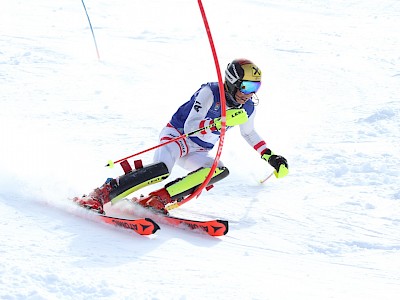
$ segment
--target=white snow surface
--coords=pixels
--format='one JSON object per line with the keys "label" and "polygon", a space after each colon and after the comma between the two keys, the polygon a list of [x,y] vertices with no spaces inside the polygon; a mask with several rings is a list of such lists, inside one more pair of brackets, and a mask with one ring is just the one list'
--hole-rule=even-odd
{"label": "white snow surface", "polygon": [[[81,1],[22,0],[2,1],[0,12],[0,136],[1,140],[0,171],[0,299],[353,299],[397,299],[400,291],[400,2],[387,0],[331,0],[203,0],[222,71],[233,58],[245,57],[254,61],[263,71],[263,84],[260,91],[256,128],[273,151],[286,157],[290,167],[289,177],[258,183],[273,170],[242,139],[236,127],[227,133],[221,159],[230,170],[230,176],[170,214],[203,220],[217,218],[229,221],[230,229],[226,236],[215,238],[164,225],[156,234],[148,237],[88,220],[88,213],[72,205],[67,199],[89,192],[110,177],[122,175],[121,168],[104,168],[108,160],[115,160],[156,145],[159,132],[179,106],[190,98],[203,82],[217,81],[216,71],[197,1],[169,0],[133,1],[85,0],[101,54],[98,61],[89,25]],[[168,181],[187,173],[177,166]],[[146,164],[151,162],[153,153],[149,152],[138,157]]]}

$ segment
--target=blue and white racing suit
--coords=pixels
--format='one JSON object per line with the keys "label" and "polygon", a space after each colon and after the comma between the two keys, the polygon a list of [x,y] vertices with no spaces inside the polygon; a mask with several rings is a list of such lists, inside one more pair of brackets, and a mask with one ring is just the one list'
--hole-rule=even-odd
{"label": "blue and white racing suit", "polygon": [[[216,118],[221,117],[221,105],[218,82],[210,82],[202,85],[199,90],[195,92],[189,101],[180,106],[171,119],[167,126],[163,128],[160,134],[160,142],[163,143],[186,133],[192,132],[209,125]],[[176,163],[188,171],[192,171],[202,167],[211,167],[215,159],[208,154],[220,138],[220,131],[208,129],[199,132],[188,137],[171,143],[157,149],[154,156],[154,162],[164,162],[171,173],[173,167]],[[242,136],[248,143],[252,147],[261,155],[262,151],[267,148],[265,141],[258,134],[254,128],[255,107],[253,102],[250,98],[247,102],[240,107],[246,110],[248,117],[248,121],[240,126],[240,131]],[[220,161],[218,166],[222,167],[224,164]]]}

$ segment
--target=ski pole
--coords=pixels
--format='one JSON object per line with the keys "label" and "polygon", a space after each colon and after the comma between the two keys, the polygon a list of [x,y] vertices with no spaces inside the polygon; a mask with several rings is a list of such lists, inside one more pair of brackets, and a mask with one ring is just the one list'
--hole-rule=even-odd
{"label": "ski pole", "polygon": [[274,172],[272,172],[272,173],[268,175],[265,179],[261,180],[260,181],[261,184],[265,182],[270,178],[272,177],[273,174],[274,176]]}
{"label": "ski pole", "polygon": [[141,151],[121,159],[114,161],[114,162],[110,160],[106,165],[105,167],[109,167],[111,168],[116,164],[126,160],[133,157],[147,152],[161,147],[166,145],[177,141],[188,137],[197,133],[215,126],[215,124],[210,124],[210,125],[197,129],[189,133],[183,134],[175,138],[165,142],[152,147]]}

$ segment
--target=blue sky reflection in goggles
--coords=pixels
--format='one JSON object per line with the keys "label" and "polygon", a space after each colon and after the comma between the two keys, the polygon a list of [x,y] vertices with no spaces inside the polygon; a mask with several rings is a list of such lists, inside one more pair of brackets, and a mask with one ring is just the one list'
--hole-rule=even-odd
{"label": "blue sky reflection in goggles", "polygon": [[261,82],[257,81],[242,81],[240,84],[239,89],[243,94],[247,94],[256,93],[260,87],[261,86]]}

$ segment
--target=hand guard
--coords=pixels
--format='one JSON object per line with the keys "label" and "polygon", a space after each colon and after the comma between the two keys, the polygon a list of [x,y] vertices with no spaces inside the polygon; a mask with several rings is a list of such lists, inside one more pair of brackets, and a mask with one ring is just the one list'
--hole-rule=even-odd
{"label": "hand guard", "polygon": [[[230,109],[226,111],[226,125],[229,126],[234,126],[242,124],[246,122],[247,122],[248,118],[246,111],[243,109]],[[221,118],[219,117],[220,118],[216,118],[213,120],[215,128],[219,131],[220,130],[222,126],[221,122]]]}
{"label": "hand guard", "polygon": [[279,155],[275,155],[270,149],[266,149],[262,155],[261,158],[265,160],[275,169],[274,173],[276,178],[282,178],[286,176],[289,173],[287,161],[284,157]]}

